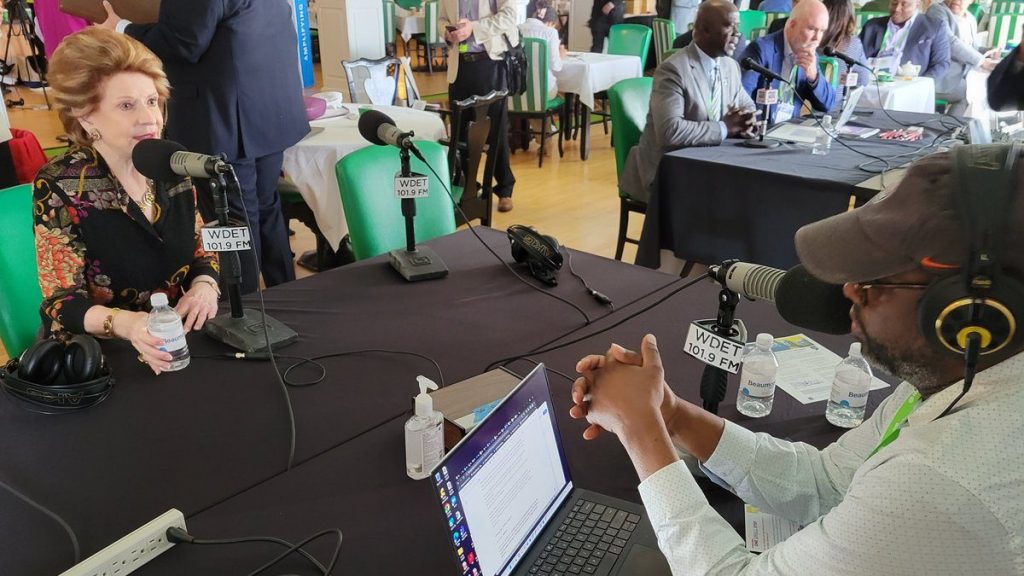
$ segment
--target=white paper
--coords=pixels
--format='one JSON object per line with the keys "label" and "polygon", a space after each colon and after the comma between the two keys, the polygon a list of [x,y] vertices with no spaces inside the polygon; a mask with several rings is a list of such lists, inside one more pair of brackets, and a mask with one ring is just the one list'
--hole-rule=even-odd
{"label": "white paper", "polygon": [[798,523],[773,515],[761,512],[757,507],[745,503],[745,524],[746,544],[749,551],[754,552],[763,552],[797,532],[802,528]]}
{"label": "white paper", "polygon": [[[844,359],[803,334],[797,334],[792,336],[776,338],[772,348],[779,362],[776,385],[803,404],[825,401],[829,398],[836,365]],[[876,390],[889,386],[873,375],[870,390]]]}

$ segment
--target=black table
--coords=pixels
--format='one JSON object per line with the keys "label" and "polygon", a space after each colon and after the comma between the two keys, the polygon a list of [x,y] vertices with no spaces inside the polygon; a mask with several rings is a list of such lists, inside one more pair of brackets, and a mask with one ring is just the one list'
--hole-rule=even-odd
{"label": "black table", "polygon": [[[771,150],[743,147],[738,140],[728,140],[720,146],[682,149],[664,155],[660,164],[658,188],[649,201],[636,262],[641,265],[658,268],[660,248],[670,250],[680,259],[705,264],[717,263],[731,258],[787,269],[798,262],[792,238],[800,226],[847,210],[852,193],[863,194],[856,186],[874,175],[857,167],[872,160],[834,141],[828,156],[811,155],[810,146],[785,143]],[[901,122],[925,127],[924,137],[920,142],[902,143],[877,138],[841,140],[859,152],[888,159],[893,168],[937,150],[929,145],[958,124],[958,119],[934,114],[891,112],[892,116]],[[853,125],[870,126],[886,130],[900,127],[881,112],[859,111]],[[878,172],[883,164],[876,163],[869,168]]]}

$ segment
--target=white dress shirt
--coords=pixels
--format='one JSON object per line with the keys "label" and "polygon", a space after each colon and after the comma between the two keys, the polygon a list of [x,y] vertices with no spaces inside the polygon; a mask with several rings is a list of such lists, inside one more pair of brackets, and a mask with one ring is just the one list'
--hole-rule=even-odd
{"label": "white dress shirt", "polygon": [[704,466],[748,503],[806,526],[802,530],[758,556],[746,551],[743,539],[711,508],[682,461],[665,467],[645,480],[638,488],[674,575],[958,575],[1024,575],[1024,397],[1024,353],[977,374],[972,388],[947,417],[935,420],[960,392],[959,382],[923,402],[911,413],[898,438],[869,459],[897,410],[914,389],[903,382],[863,425],[844,434],[837,442],[820,451],[806,444],[786,442],[727,422],[721,442]]}

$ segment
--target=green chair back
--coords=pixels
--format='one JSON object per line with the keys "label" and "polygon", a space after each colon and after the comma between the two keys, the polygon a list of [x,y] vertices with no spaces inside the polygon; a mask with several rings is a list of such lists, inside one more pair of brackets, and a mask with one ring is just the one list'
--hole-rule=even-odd
{"label": "green chair back", "polygon": [[840,73],[840,67],[837,59],[833,57],[823,56],[817,56],[820,71],[831,86],[835,89],[839,89]]}
{"label": "green chair back", "polygon": [[384,40],[385,44],[394,44],[396,40],[395,36],[396,32],[396,4],[391,0],[383,0],[382,4],[384,33]]}
{"label": "green chair back", "polygon": [[1021,26],[1024,21],[1024,14],[1014,13],[993,13],[989,23],[990,37],[990,43],[993,48],[997,48],[1005,53],[1021,42],[1022,37],[1021,30]]}
{"label": "green chair back", "polygon": [[856,11],[857,27],[857,32],[859,32],[867,21],[876,18],[889,16],[889,12],[871,11]]}
{"label": "green chair back", "polygon": [[396,4],[407,10],[418,8],[422,5],[422,0],[395,0]]}
{"label": "green chair back", "polygon": [[641,57],[641,70],[646,69],[646,60],[650,49],[653,33],[651,28],[638,24],[617,24],[610,27],[608,39],[608,53],[618,55],[631,55]]}
{"label": "green chair back", "polygon": [[652,25],[656,59],[659,65],[665,60],[665,52],[671,49],[676,36],[675,23],[671,20],[660,18],[654,18]]}
{"label": "green chair back", "polygon": [[542,112],[546,110],[548,101],[548,62],[547,42],[541,39],[521,37],[520,39],[527,59],[527,84],[526,91],[518,96],[510,96],[508,99],[510,112]]}
{"label": "green chair back", "polygon": [[991,14],[1008,13],[1019,14],[1024,13],[1024,2],[1013,0],[996,0],[991,5]]}
{"label": "green chair back", "polygon": [[[337,164],[335,168],[353,251],[357,260],[363,260],[405,246],[405,223],[401,211],[401,202],[393,193],[395,176],[401,169],[398,151],[390,146],[368,146],[344,156]],[[415,199],[417,212],[414,222],[417,242],[420,243],[456,231],[452,202],[443,186],[426,166],[416,158],[411,158],[411,170],[416,173],[427,175],[430,181],[428,198]],[[417,146],[431,167],[444,178],[448,178],[449,172],[445,149],[438,142],[420,141]]]}
{"label": "green chair back", "polygon": [[749,40],[751,32],[756,28],[767,27],[766,20],[767,13],[755,10],[741,10],[739,13],[739,33]]}
{"label": "green chair back", "polygon": [[608,90],[611,117],[614,131],[613,144],[615,156],[617,175],[620,177],[630,149],[638,143],[645,125],[649,109],[653,83],[653,77],[642,77],[619,81]]}
{"label": "green chair back", "polygon": [[40,327],[40,308],[42,296],[38,281],[38,271],[36,257],[32,197],[32,184],[25,184],[0,191],[0,229],[4,230],[4,238],[0,245],[0,339],[9,357],[15,357],[32,344]]}
{"label": "green chair back", "polygon": [[784,12],[765,12],[765,27],[770,27],[773,22],[777,19],[788,18],[790,13]]}
{"label": "green chair back", "polygon": [[757,27],[750,31],[749,37],[749,41],[753,42],[765,36],[769,33],[769,27]]}
{"label": "green chair back", "polygon": [[424,42],[430,45],[443,43],[443,37],[439,30],[438,20],[439,12],[439,1],[432,0],[424,3]]}
{"label": "green chair back", "polygon": [[984,16],[985,12],[984,8],[980,3],[974,3],[968,8],[968,12],[971,13],[979,24]]}

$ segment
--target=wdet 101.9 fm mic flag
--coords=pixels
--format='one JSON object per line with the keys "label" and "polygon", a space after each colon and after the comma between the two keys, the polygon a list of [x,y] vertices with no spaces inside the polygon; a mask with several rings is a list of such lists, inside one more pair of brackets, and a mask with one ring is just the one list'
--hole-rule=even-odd
{"label": "wdet 101.9 fm mic flag", "polygon": [[826,283],[814,277],[801,265],[785,271],[771,267],[741,262],[729,262],[719,265],[709,266],[708,275],[726,288],[749,299],[773,302],[782,318],[795,326],[830,334],[848,334],[851,328],[850,310],[852,302],[842,294],[842,286]]}

